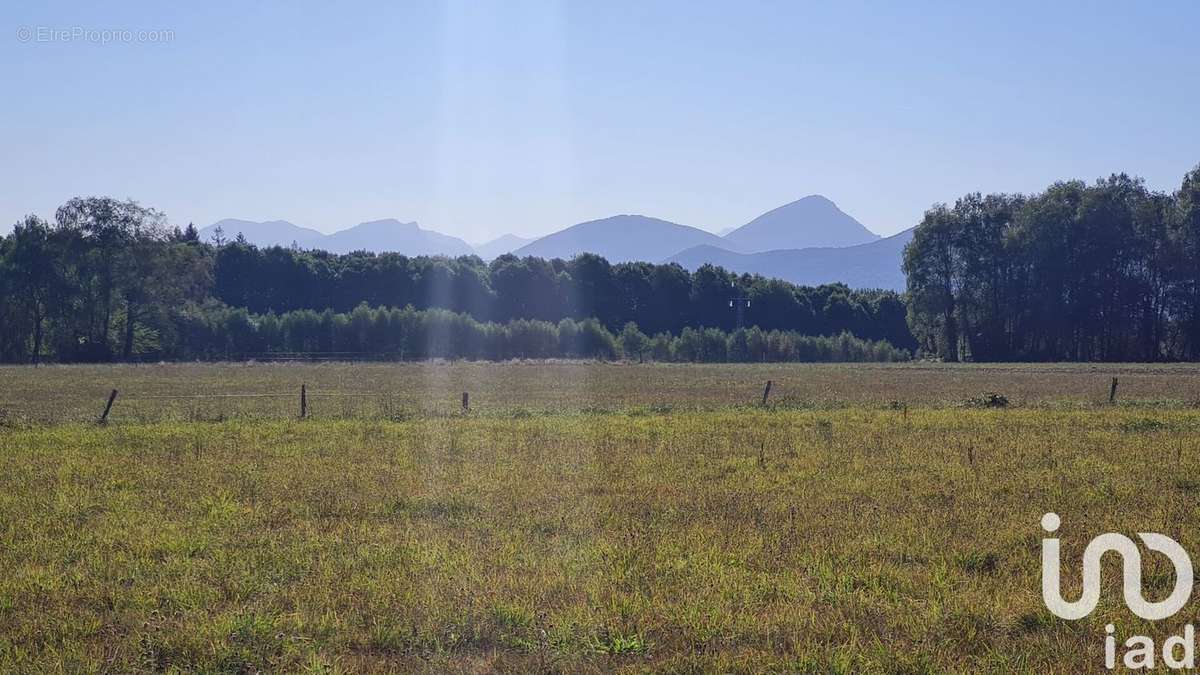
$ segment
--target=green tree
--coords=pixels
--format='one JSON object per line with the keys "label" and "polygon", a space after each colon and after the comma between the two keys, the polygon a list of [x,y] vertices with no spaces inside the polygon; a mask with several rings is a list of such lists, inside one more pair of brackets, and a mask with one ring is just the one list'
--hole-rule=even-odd
{"label": "green tree", "polygon": [[926,213],[915,231],[912,240],[904,249],[903,269],[906,275],[909,300],[909,325],[922,348],[929,352],[939,354],[947,361],[957,361],[959,344],[955,299],[956,265],[955,241],[961,226],[953,212],[944,205],[937,205]]}
{"label": "green tree", "polygon": [[[42,357],[47,325],[54,312],[68,302],[69,284],[60,267],[61,255],[61,240],[46,222],[35,216],[30,216],[15,226],[4,252],[4,275],[8,281],[5,293],[12,301],[12,307],[23,312],[23,322],[14,316],[14,322],[7,330],[19,337],[22,324],[29,327],[29,360],[35,364]],[[25,342],[18,337],[15,342]]]}
{"label": "green tree", "polygon": [[638,325],[631,321],[626,323],[621,332],[619,338],[620,347],[626,358],[640,361],[644,360],[644,356],[650,345],[650,339],[643,333],[639,330]]}
{"label": "green tree", "polygon": [[106,197],[73,198],[56,211],[56,221],[59,228],[76,237],[83,245],[77,250],[78,258],[76,262],[82,286],[89,295],[86,338],[89,354],[106,359],[111,353],[110,335],[114,316],[123,307],[126,312],[124,323],[126,327],[121,352],[127,357],[132,350],[133,328],[139,306],[146,292],[145,285],[148,268],[154,264],[145,258],[153,258],[151,245],[165,241],[167,235],[163,213],[130,200],[121,201]]}

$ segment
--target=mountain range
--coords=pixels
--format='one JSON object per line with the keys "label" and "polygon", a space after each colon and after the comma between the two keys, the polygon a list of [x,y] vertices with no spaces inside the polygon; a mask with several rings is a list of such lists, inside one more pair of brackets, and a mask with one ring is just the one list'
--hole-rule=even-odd
{"label": "mountain range", "polygon": [[293,244],[306,249],[320,249],[335,253],[346,253],[358,250],[403,252],[408,255],[440,255],[455,256],[476,254],[475,249],[462,239],[419,227],[415,222],[404,223],[392,218],[365,222],[328,235],[284,221],[255,222],[235,219],[225,219],[202,229],[199,233],[202,240],[211,240],[218,227],[222,229],[225,239],[232,240],[240,233],[249,243],[259,246],[289,246]]}
{"label": "mountain range", "polygon": [[856,288],[884,288],[902,291],[906,283],[900,266],[903,247],[912,237],[911,229],[883,239],[821,195],[811,195],[769,211],[740,226],[725,227],[720,235],[697,228],[647,216],[626,214],[579,223],[534,240],[510,234],[473,246],[462,239],[419,227],[417,223],[387,219],[365,222],[327,235],[283,220],[259,222],[227,218],[200,230],[202,240],[212,240],[219,226],[228,241],[241,234],[248,242],[260,246],[281,245],[343,253],[359,250],[400,252],[409,255],[478,255],[487,261],[505,254],[568,259],[585,252],[595,253],[614,263],[631,261],[674,262],[692,270],[708,262],[738,273],[754,273],[807,285],[841,282]]}
{"label": "mountain range", "polygon": [[748,273],[781,279],[802,285],[817,285],[840,281],[854,288],[881,288],[902,291],[905,287],[905,277],[901,269],[903,249],[912,238],[913,232],[911,228],[900,233],[868,243],[845,247],[816,247],[796,249],[779,249],[747,254],[709,246],[699,246],[688,249],[670,257],[666,262],[675,262],[692,271],[708,262],[736,273]]}
{"label": "mountain range", "polygon": [[250,243],[261,247],[278,245],[287,246],[294,244],[301,248],[322,248],[327,236],[319,231],[298,226],[290,222],[282,220],[258,222],[239,219],[227,218],[200,229],[199,234],[202,241],[211,241],[217,237],[219,231],[221,238],[232,241],[239,233]]}

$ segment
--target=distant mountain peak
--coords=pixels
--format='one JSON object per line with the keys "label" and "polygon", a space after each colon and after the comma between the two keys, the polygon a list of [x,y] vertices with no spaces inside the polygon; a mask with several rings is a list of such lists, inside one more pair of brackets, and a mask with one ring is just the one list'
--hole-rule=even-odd
{"label": "distant mountain peak", "polygon": [[363,222],[353,227],[360,228],[399,228],[412,230],[421,229],[416,221],[404,222],[394,218],[386,218]]}
{"label": "distant mountain peak", "polygon": [[836,204],[831,200],[823,195],[814,193],[800,198],[791,203],[793,204],[803,202],[812,202],[823,203],[834,206],[836,209]]}
{"label": "distant mountain peak", "polygon": [[783,249],[795,249],[817,247],[846,247],[875,241],[881,238],[840,209],[833,201],[822,195],[812,194],[766,212],[724,236],[726,240],[749,252]]}
{"label": "distant mountain peak", "polygon": [[224,240],[233,241],[241,233],[249,243],[261,246],[279,245],[287,247],[294,243],[302,247],[310,247],[324,238],[323,234],[315,230],[298,226],[286,220],[255,221],[231,218],[226,218],[201,229],[198,234],[202,241],[211,241],[217,229],[222,229]]}
{"label": "distant mountain peak", "polygon": [[403,222],[392,217],[364,222],[328,235],[281,220],[258,222],[226,218],[199,231],[202,240],[209,240],[217,227],[221,227],[226,240],[232,240],[241,232],[248,242],[261,247],[276,246],[288,247],[294,243],[303,248],[320,249],[335,253],[344,253],[360,250],[379,252],[396,252],[408,255],[438,255],[457,256],[474,254],[474,249],[459,238],[420,228],[415,221]]}
{"label": "distant mountain peak", "polygon": [[903,248],[913,237],[913,228],[900,233],[863,244],[846,247],[814,247],[799,249],[768,250],[749,254],[734,253],[715,246],[696,246],[680,252],[666,261],[678,263],[693,271],[704,264],[714,264],[736,273],[760,274],[766,277],[783,279],[801,285],[817,285],[840,282],[854,288],[882,288],[903,292],[906,281],[901,266]]}
{"label": "distant mountain peak", "polygon": [[697,228],[638,214],[621,214],[576,224],[541,238],[515,251],[514,255],[569,259],[584,252],[598,254],[613,263],[631,261],[653,261],[660,260],[684,248],[705,244],[729,248],[729,244],[716,235]]}
{"label": "distant mountain peak", "polygon": [[330,235],[326,238],[327,250],[340,253],[361,250],[380,252],[396,252],[408,255],[438,255],[457,256],[475,254],[474,249],[463,240],[431,230],[421,229],[416,221],[404,222],[392,218],[363,222]]}
{"label": "distant mountain peak", "polygon": [[487,262],[500,256],[517,250],[533,241],[533,239],[510,234],[504,234],[491,240],[473,245],[479,256]]}

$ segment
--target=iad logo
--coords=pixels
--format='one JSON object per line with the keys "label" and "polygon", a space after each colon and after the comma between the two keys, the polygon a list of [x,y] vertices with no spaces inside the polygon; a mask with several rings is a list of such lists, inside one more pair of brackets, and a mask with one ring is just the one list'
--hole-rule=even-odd
{"label": "iad logo", "polygon": [[[1142,575],[1141,554],[1137,545],[1129,538],[1119,533],[1104,533],[1091,540],[1083,553],[1082,596],[1074,602],[1067,602],[1061,595],[1060,541],[1056,538],[1042,538],[1042,595],[1047,608],[1058,617],[1070,620],[1082,619],[1094,610],[1100,598],[1101,586],[1101,560],[1105,553],[1114,552],[1121,557],[1123,565],[1123,592],[1125,603],[1134,614],[1146,620],[1160,620],[1170,617],[1182,609],[1191,595],[1193,584],[1193,566],[1187,552],[1173,539],[1159,533],[1138,533],[1139,537],[1148,549],[1166,555],[1175,568],[1175,585],[1170,595],[1165,600],[1150,603],[1142,595]],[[1057,531],[1062,521],[1056,513],[1046,513],[1041,520],[1042,529],[1051,533]]]}

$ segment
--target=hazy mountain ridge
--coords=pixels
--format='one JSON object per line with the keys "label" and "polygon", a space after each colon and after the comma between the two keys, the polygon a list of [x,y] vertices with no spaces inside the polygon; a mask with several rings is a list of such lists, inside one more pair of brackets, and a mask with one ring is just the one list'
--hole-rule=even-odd
{"label": "hazy mountain ridge", "polygon": [[646,216],[626,214],[580,223],[541,238],[515,251],[513,255],[568,259],[584,252],[598,254],[613,263],[632,261],[651,261],[660,260],[684,249],[705,244],[725,248],[729,246],[728,242],[714,234],[696,228]]}
{"label": "hazy mountain ridge", "polygon": [[726,228],[724,237],[701,229],[648,216],[626,214],[578,223],[537,239],[528,239],[509,234],[473,246],[457,237],[421,228],[417,223],[388,219],[368,221],[329,235],[282,220],[259,222],[227,218],[199,231],[203,240],[210,241],[218,225],[229,242],[241,232],[249,242],[259,246],[282,245],[344,253],[358,250],[398,252],[407,255],[477,255],[488,261],[505,254],[568,259],[585,252],[600,255],[612,263],[635,261],[679,263],[692,270],[708,262],[739,273],[753,273],[803,284],[819,284],[839,281],[858,288],[874,287],[904,290],[905,279],[900,267],[903,246],[911,239],[911,230],[886,238],[879,237],[822,195],[811,195],[768,211],[737,228]]}
{"label": "hazy mountain ridge", "polygon": [[438,255],[457,256],[474,254],[476,250],[460,238],[421,228],[414,222],[405,223],[392,218],[365,222],[330,234],[326,234],[282,220],[258,222],[238,219],[224,219],[200,230],[199,234],[202,240],[210,242],[219,226],[223,231],[224,240],[232,241],[241,233],[248,242],[257,246],[290,246],[294,243],[301,248],[321,249],[334,253],[346,253],[357,250],[381,252],[398,252],[407,255]]}
{"label": "hazy mountain ridge", "polygon": [[879,240],[880,236],[872,232],[858,221],[843,211],[832,201],[822,195],[811,195],[768,211],[724,235],[724,239],[734,245],[725,247],[730,250],[741,250],[749,253],[783,249],[797,249],[819,247],[840,247],[853,246]]}
{"label": "hazy mountain ridge", "polygon": [[316,230],[305,228],[283,220],[257,222],[239,219],[227,218],[199,230],[199,235],[202,241],[211,241],[216,236],[216,232],[219,227],[224,240],[232,241],[241,233],[249,243],[262,247],[275,245],[289,246],[293,243],[302,248],[311,248],[319,246],[327,236]]}
{"label": "hazy mountain ridge", "polygon": [[903,249],[912,238],[913,228],[869,243],[846,247],[814,247],[798,249],[784,249],[744,254],[709,246],[698,246],[679,252],[664,261],[675,262],[687,269],[694,270],[708,262],[737,273],[748,273],[781,279],[803,285],[818,285],[826,283],[842,282],[853,288],[881,288],[901,291],[905,290],[906,280],[901,268]]}
{"label": "hazy mountain ridge", "polygon": [[383,219],[362,223],[326,236],[330,252],[345,253],[358,250],[397,252],[412,256],[421,255],[438,255],[457,256],[475,254],[474,248],[460,238],[420,228],[416,222],[401,222],[395,219]]}
{"label": "hazy mountain ridge", "polygon": [[505,254],[510,253],[536,240],[536,238],[526,238],[511,234],[505,234],[491,240],[473,245],[478,255],[485,260],[491,260]]}

